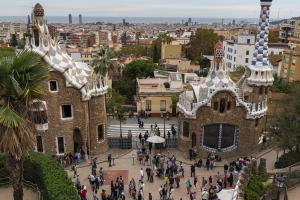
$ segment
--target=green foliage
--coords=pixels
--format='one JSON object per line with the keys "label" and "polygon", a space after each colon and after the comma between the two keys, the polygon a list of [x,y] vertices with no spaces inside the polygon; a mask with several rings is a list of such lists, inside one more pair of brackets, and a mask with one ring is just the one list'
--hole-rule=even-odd
{"label": "green foliage", "polygon": [[10,46],[15,47],[18,45],[18,40],[17,42],[16,35],[14,34],[12,34],[12,40],[11,38]]}
{"label": "green foliage", "polygon": [[124,104],[126,97],[122,95],[117,91],[113,88],[109,88],[107,93],[106,93],[105,97],[106,113],[109,114],[114,115],[114,114],[122,111],[122,105]]}
{"label": "green foliage", "polygon": [[151,60],[135,60],[128,64],[123,71],[123,76],[127,77],[131,79],[142,78],[153,77],[154,75],[154,70],[163,70],[163,68],[158,65],[157,65]]}
{"label": "green foliage", "polygon": [[[35,184],[37,184],[42,194],[44,200],[62,200],[69,199],[80,200],[77,192],[72,181],[68,176],[65,170],[61,167],[59,163],[52,158],[51,156],[44,154],[36,152],[29,152],[23,157],[25,158],[24,165],[24,179],[29,181]],[[6,154],[0,154],[0,161],[7,159]],[[0,176],[6,176],[5,172],[6,173],[4,168],[0,169]]]}
{"label": "green foliage", "polygon": [[272,29],[270,32],[269,30],[268,41],[270,43],[277,43],[279,41],[279,37],[273,33]]}
{"label": "green foliage", "polygon": [[245,72],[245,67],[241,65],[238,65],[236,68],[236,72],[238,72],[240,74],[244,74]]}
{"label": "green foliage", "polygon": [[210,60],[206,58],[203,56],[199,56],[195,58],[194,61],[195,65],[197,65],[196,62],[202,67],[200,68],[209,68],[210,66]]}
{"label": "green foliage", "polygon": [[270,186],[265,186],[261,183],[264,182],[269,178],[269,174],[261,174],[258,176],[252,176],[249,181],[247,186],[244,191],[245,193],[245,199],[248,200],[260,200],[260,198],[264,193],[265,190]]}
{"label": "green foliage", "polygon": [[215,33],[213,29],[198,28],[195,34],[190,36],[190,47],[188,55],[188,57],[192,60],[197,57],[203,55],[213,55],[214,53],[214,46],[216,42],[220,39],[217,33]]}
{"label": "green foliage", "polygon": [[112,87],[121,95],[126,97],[126,99],[131,100],[134,94],[135,96],[136,92],[136,81],[137,80],[122,76],[117,80],[112,82]]}
{"label": "green foliage", "polygon": [[179,97],[174,95],[174,96],[171,97],[172,104],[169,106],[169,108],[174,109],[178,108],[177,107],[177,103],[179,102]]}
{"label": "green foliage", "polygon": [[139,45],[137,45],[130,47],[121,47],[123,48],[119,51],[116,51],[115,54],[118,57],[125,55],[129,55],[133,57],[133,58],[137,58],[143,56],[147,56],[151,57],[152,53],[153,53],[153,49],[152,47],[144,46],[137,44]]}
{"label": "green foliage", "polygon": [[290,94],[295,93],[300,87],[299,80],[288,82],[287,83],[283,82],[283,78],[280,77],[276,74],[274,74],[273,77],[274,77],[274,81],[272,87],[271,85],[270,91],[275,92]]}
{"label": "green foliage", "polygon": [[9,57],[16,56],[16,50],[15,48],[7,47],[3,47],[5,48],[0,48],[0,58],[3,57]]}
{"label": "green foliage", "polygon": [[94,71],[95,73],[104,76],[107,74],[115,72],[116,64],[117,63],[111,60],[111,59],[115,57],[113,49],[106,47],[101,47],[96,51],[96,55],[93,56],[92,67],[93,65]]}
{"label": "green foliage", "polygon": [[0,40],[0,44],[4,44],[4,41],[2,40]]}
{"label": "green foliage", "polygon": [[157,45],[155,44],[153,52],[153,61],[154,63],[158,63],[159,59],[158,50],[157,49]]}
{"label": "green foliage", "polygon": [[154,47],[157,46],[158,58],[159,59],[161,59],[161,55],[162,43],[166,44],[170,44],[173,40],[173,38],[164,34],[160,34],[162,35],[159,35],[157,39],[153,41],[152,40],[152,44],[151,48],[153,53],[154,51]]}
{"label": "green foliage", "polygon": [[299,154],[300,152],[298,151],[290,151],[284,154],[280,157],[278,162],[277,164],[277,168],[285,168],[294,164],[300,162],[300,158]]}

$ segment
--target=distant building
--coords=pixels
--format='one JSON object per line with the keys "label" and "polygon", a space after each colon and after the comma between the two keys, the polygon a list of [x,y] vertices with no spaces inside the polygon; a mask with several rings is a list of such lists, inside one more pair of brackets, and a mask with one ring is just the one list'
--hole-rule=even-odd
{"label": "distant building", "polygon": [[[235,71],[236,69],[239,65],[246,66],[250,65],[251,61],[251,58],[254,52],[255,39],[255,35],[241,34],[240,33],[237,40],[231,40],[223,41],[224,57],[224,59],[227,63],[228,67],[228,71],[231,72]],[[275,44],[271,43],[268,47],[268,53],[271,55],[277,55],[282,54],[283,50],[283,49],[285,45],[275,43]]]}
{"label": "distant building", "polygon": [[73,15],[69,14],[69,24],[72,24],[72,16]]}
{"label": "distant building", "polygon": [[169,44],[165,43],[162,43],[161,55],[161,59],[174,58],[181,58],[181,46],[178,41],[173,41]]}
{"label": "distant building", "polygon": [[280,30],[279,39],[280,39],[282,43],[287,43],[289,42],[288,38],[291,37],[296,36],[297,31],[300,26],[300,20],[299,18],[297,19],[292,19],[286,20],[281,24],[280,25]]}
{"label": "distant building", "polygon": [[123,25],[127,24],[126,23],[126,20],[124,18],[123,20]]}
{"label": "distant building", "polygon": [[233,19],[232,25],[235,25],[236,21],[234,20]]}
{"label": "distant building", "polygon": [[79,18],[79,24],[82,24],[82,15],[80,13]]}
{"label": "distant building", "polygon": [[188,18],[188,23],[191,23],[192,22],[192,18]]}

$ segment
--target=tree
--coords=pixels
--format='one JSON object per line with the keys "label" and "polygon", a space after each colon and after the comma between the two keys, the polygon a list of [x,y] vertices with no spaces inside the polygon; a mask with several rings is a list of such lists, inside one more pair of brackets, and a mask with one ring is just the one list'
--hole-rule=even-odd
{"label": "tree", "polygon": [[153,61],[154,63],[158,63],[159,61],[159,57],[157,47],[157,45],[155,44],[153,52]]}
{"label": "tree", "polygon": [[279,92],[287,94],[291,94],[296,92],[299,89],[300,85],[299,80],[295,80],[287,83],[282,80],[284,79],[280,77],[276,74],[274,74],[273,77],[274,79],[273,84],[270,89],[271,92]]}
{"label": "tree", "polygon": [[131,100],[134,94],[135,96],[136,92],[136,80],[123,76],[117,80],[112,82],[112,87],[121,95],[126,97],[126,99]]}
{"label": "tree", "polygon": [[128,64],[123,71],[123,76],[127,77],[131,79],[142,78],[153,77],[154,75],[154,70],[163,70],[163,68],[158,65],[157,65],[151,60],[135,60]]}
{"label": "tree", "polygon": [[23,171],[24,153],[34,148],[35,139],[34,134],[35,127],[33,122],[34,120],[30,112],[30,108],[34,99],[41,99],[47,92],[41,89],[40,86],[48,79],[49,67],[43,62],[38,54],[25,50],[24,50],[16,55],[9,57],[0,57],[0,131],[0,151],[4,152],[8,154],[8,162],[5,164],[10,174],[10,181],[14,191],[13,196],[15,200],[23,200]]}
{"label": "tree", "polygon": [[2,40],[0,40],[0,44],[4,44],[4,41]]}
{"label": "tree", "polygon": [[169,108],[174,109],[178,108],[177,107],[177,103],[179,102],[179,97],[174,95],[174,96],[171,97],[171,102],[172,100],[171,106],[170,104]]}
{"label": "tree", "polygon": [[245,67],[241,65],[238,65],[236,68],[236,72],[237,72],[242,75],[245,73]]}
{"label": "tree", "polygon": [[115,57],[114,55],[114,51],[111,49],[107,47],[100,47],[96,53],[93,57],[92,65],[96,74],[101,74],[99,75],[105,76],[108,74],[113,73],[115,72],[116,64],[117,63],[111,60],[111,59]]}
{"label": "tree", "polygon": [[16,35],[14,34],[12,34],[12,40],[11,38],[10,46],[15,47],[18,45],[18,40],[17,42]]}
{"label": "tree", "polygon": [[152,47],[144,46],[143,46],[139,44],[131,47],[123,47],[120,51],[116,51],[115,53],[116,57],[119,57],[125,55],[129,55],[135,58],[143,56],[147,56],[151,57],[152,53],[153,55],[153,51]]}
{"label": "tree", "polygon": [[194,34],[190,36],[190,43],[189,56],[192,60],[197,57],[203,55],[213,55],[214,53],[214,47],[215,43],[219,40],[219,37],[217,33],[215,33],[213,29],[198,28]]}
{"label": "tree", "polygon": [[269,30],[268,41],[270,43],[276,43],[280,40],[279,39],[278,35],[275,35],[272,30],[270,32]]}
{"label": "tree", "polygon": [[113,88],[109,88],[107,93],[106,93],[105,97],[106,113],[108,114],[115,115],[117,113],[122,111],[122,106],[124,103],[126,98],[123,96],[117,91]]}
{"label": "tree", "polygon": [[125,124],[127,119],[125,115],[121,110],[120,113],[119,111],[116,115],[116,119],[120,122],[120,137],[122,138],[122,125],[121,124],[124,123]]}
{"label": "tree", "polygon": [[275,143],[277,148],[285,150],[289,150],[289,152],[299,152],[294,155],[299,156],[300,134],[300,115],[299,111],[300,107],[300,100],[299,102],[300,94],[300,89],[298,88],[295,92],[290,95],[290,98],[291,104],[286,106],[282,112],[280,112],[279,116],[277,121],[272,124],[269,129],[270,134],[271,134],[270,138],[273,138],[273,142]]}

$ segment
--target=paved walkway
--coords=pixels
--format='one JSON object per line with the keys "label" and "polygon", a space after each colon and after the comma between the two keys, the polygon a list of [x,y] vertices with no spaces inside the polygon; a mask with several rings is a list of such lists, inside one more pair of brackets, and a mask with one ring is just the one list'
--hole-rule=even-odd
{"label": "paved walkway", "polygon": [[[291,200],[300,200],[300,185],[299,185],[295,187],[290,190],[288,190],[288,199]],[[282,194],[280,198],[280,199],[284,199],[284,195]]]}

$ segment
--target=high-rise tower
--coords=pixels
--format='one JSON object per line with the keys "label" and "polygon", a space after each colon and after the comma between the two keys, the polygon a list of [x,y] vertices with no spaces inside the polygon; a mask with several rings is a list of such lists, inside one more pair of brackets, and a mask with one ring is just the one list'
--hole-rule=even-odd
{"label": "high-rise tower", "polygon": [[72,24],[72,16],[73,15],[69,14],[69,24]]}
{"label": "high-rise tower", "polygon": [[79,24],[82,24],[82,16],[83,15],[79,14]]}

